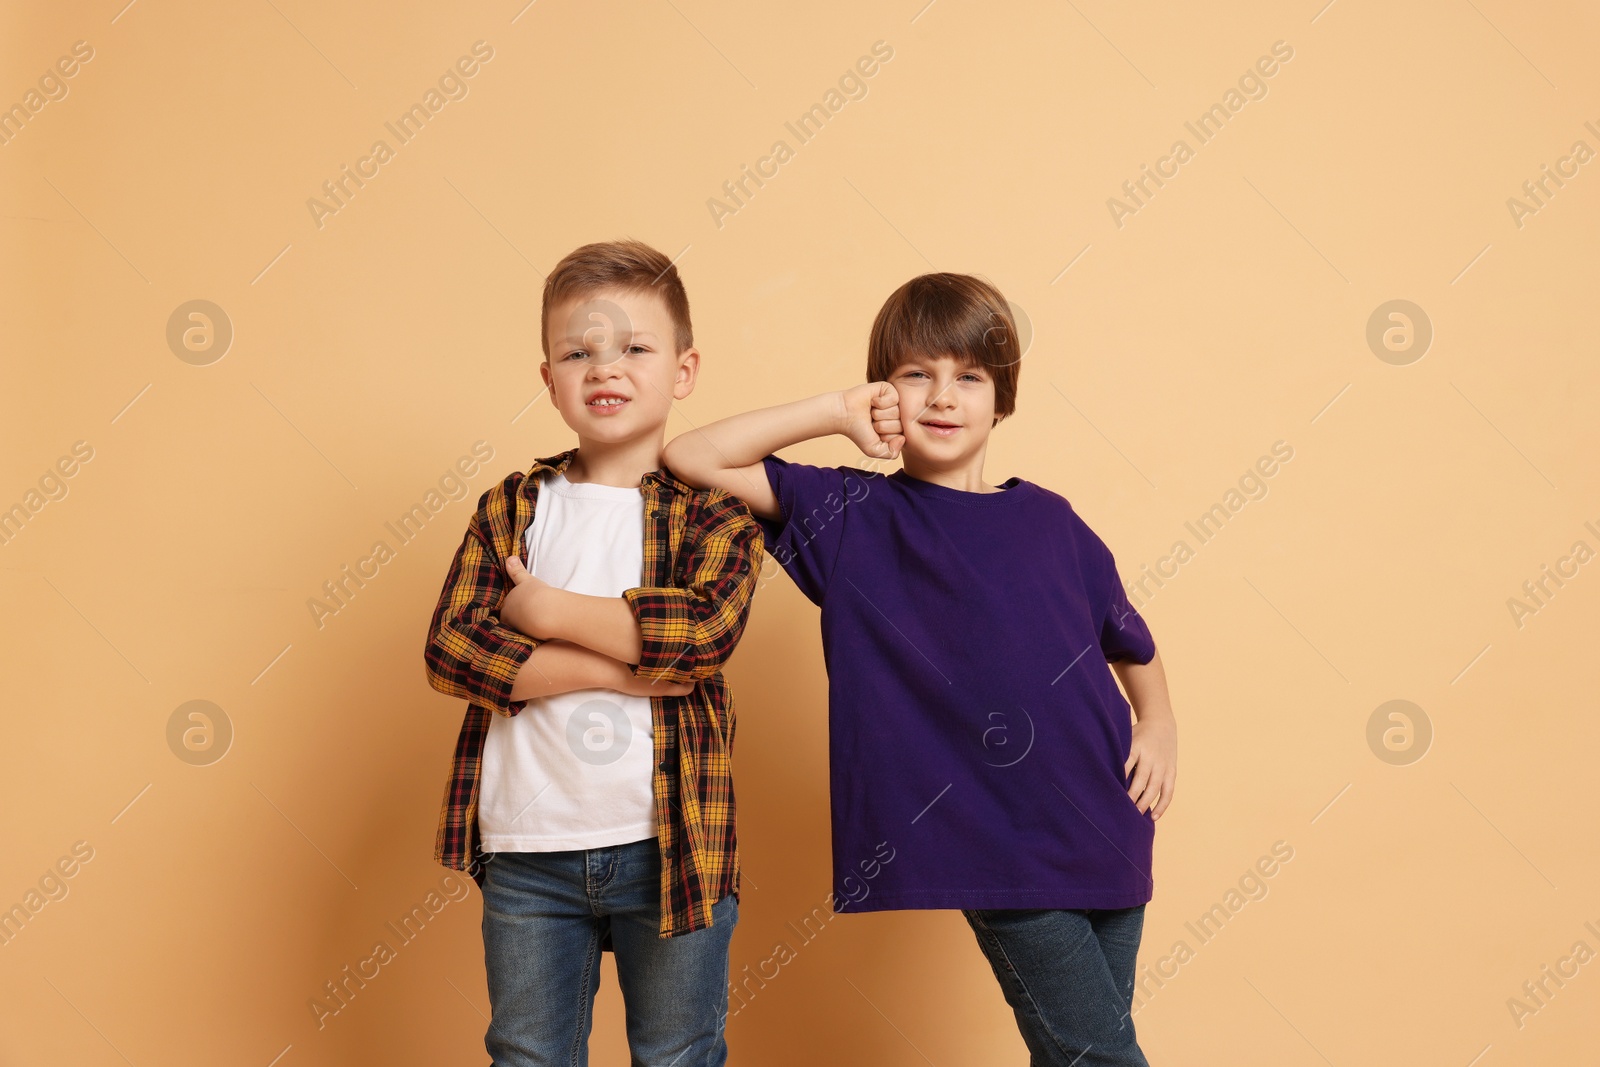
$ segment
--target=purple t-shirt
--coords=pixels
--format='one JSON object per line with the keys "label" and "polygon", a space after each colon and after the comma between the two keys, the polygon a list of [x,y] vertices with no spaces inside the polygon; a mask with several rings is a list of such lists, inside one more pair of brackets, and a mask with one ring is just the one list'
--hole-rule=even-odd
{"label": "purple t-shirt", "polygon": [[811,466],[768,456],[763,462],[784,518],[762,521],[768,550],[821,612],[821,632],[829,685],[832,842],[835,910],[1058,908],[1122,908],[1150,901],[1154,821],[1127,796],[1130,709],[1107,662],[1120,659],[1147,664],[1156,652],[1151,632],[1127,599],[1110,550],[1062,497],[1031,482],[1011,477],[993,493],[965,492],[895,473]]}

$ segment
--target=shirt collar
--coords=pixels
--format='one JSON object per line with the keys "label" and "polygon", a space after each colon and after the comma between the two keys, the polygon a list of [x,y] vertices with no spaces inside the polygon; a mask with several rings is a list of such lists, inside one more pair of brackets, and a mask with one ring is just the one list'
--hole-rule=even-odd
{"label": "shirt collar", "polygon": [[[536,459],[528,472],[528,477],[533,478],[542,473],[559,474],[563,472],[577,455],[578,449],[574,447],[553,455]],[[691,486],[677,478],[667,468],[663,467],[646,473],[643,477],[644,483],[654,483],[659,487],[671,492],[689,494],[694,491]]]}

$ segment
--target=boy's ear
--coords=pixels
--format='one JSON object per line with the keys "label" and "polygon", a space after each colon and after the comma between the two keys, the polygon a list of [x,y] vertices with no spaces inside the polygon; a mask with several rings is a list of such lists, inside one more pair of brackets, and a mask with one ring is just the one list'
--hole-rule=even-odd
{"label": "boy's ear", "polygon": [[546,391],[550,398],[552,405],[559,408],[552,382],[551,371],[548,356],[540,362],[540,375]]}
{"label": "boy's ear", "polygon": [[677,370],[673,386],[674,399],[681,400],[689,396],[692,392],[697,380],[700,358],[700,353],[696,347],[692,346],[679,354]]}

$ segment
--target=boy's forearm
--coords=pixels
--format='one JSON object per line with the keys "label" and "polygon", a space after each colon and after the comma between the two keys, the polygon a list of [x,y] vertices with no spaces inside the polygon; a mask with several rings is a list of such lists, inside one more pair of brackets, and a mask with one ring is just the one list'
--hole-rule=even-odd
{"label": "boy's forearm", "polygon": [[1143,721],[1165,718],[1171,721],[1173,714],[1164,670],[1158,651],[1148,664],[1137,664],[1130,661],[1117,661],[1110,664],[1127,694],[1137,721]]}
{"label": "boy's forearm", "polygon": [[552,640],[539,644],[521,667],[511,690],[511,700],[522,701],[593,688],[618,688],[629,674],[626,664],[596,651],[562,640]]}
{"label": "boy's forearm", "polygon": [[766,456],[796,443],[840,432],[844,424],[845,412],[842,392],[830,392],[793,402],[755,410],[716,421],[678,436],[667,444],[663,458],[666,466],[681,476],[707,471],[750,466]]}
{"label": "boy's forearm", "polygon": [[541,629],[546,631],[542,636],[550,640],[566,640],[626,664],[637,663],[641,654],[643,637],[638,620],[624,598],[595,596],[551,588],[545,592],[549,597],[547,610],[541,613]]}

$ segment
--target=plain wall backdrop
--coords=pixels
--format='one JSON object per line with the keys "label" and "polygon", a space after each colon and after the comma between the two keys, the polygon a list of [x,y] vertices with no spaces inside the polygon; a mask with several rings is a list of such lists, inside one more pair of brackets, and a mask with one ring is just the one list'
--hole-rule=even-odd
{"label": "plain wall backdrop", "polygon": [[[0,908],[19,908],[0,941],[0,1062],[312,1065],[482,1063],[486,1004],[477,888],[432,863],[434,827],[463,706],[428,689],[420,659],[429,613],[477,496],[496,479],[573,443],[539,387],[538,300],[545,272],[579,243],[632,235],[676,258],[691,297],[704,377],[668,430],[862,381],[871,316],[895,286],[930,269],[980,273],[998,284],[1030,323],[1017,412],[991,438],[987,478],[1026,477],[1065,495],[1111,546],[1162,649],[1180,730],[1177,800],[1156,831],[1156,894],[1146,913],[1137,1026],[1154,1065],[1559,1064],[1589,1054],[1600,990],[1600,867],[1594,840],[1600,524],[1593,267],[1600,208],[1600,18],[1591,6],[1479,0],[1186,5],[889,3],[753,7],[705,0],[340,4],[104,2],[6,5],[0,55],[4,366],[0,507],[5,733],[0,749]],[[957,912],[830,916],[825,691],[816,612],[771,561],[731,667],[744,882],[730,1039],[734,1064],[983,1065],[1026,1062],[1010,1011]],[[608,963],[592,1044],[597,1065],[626,1063],[621,1001]],[[331,613],[308,607],[348,567],[370,576]],[[786,453],[809,463],[862,463],[837,437]],[[381,941],[395,951],[362,986],[344,975]],[[406,944],[391,929],[416,905],[427,920]],[[389,528],[418,505],[409,540]]]}

